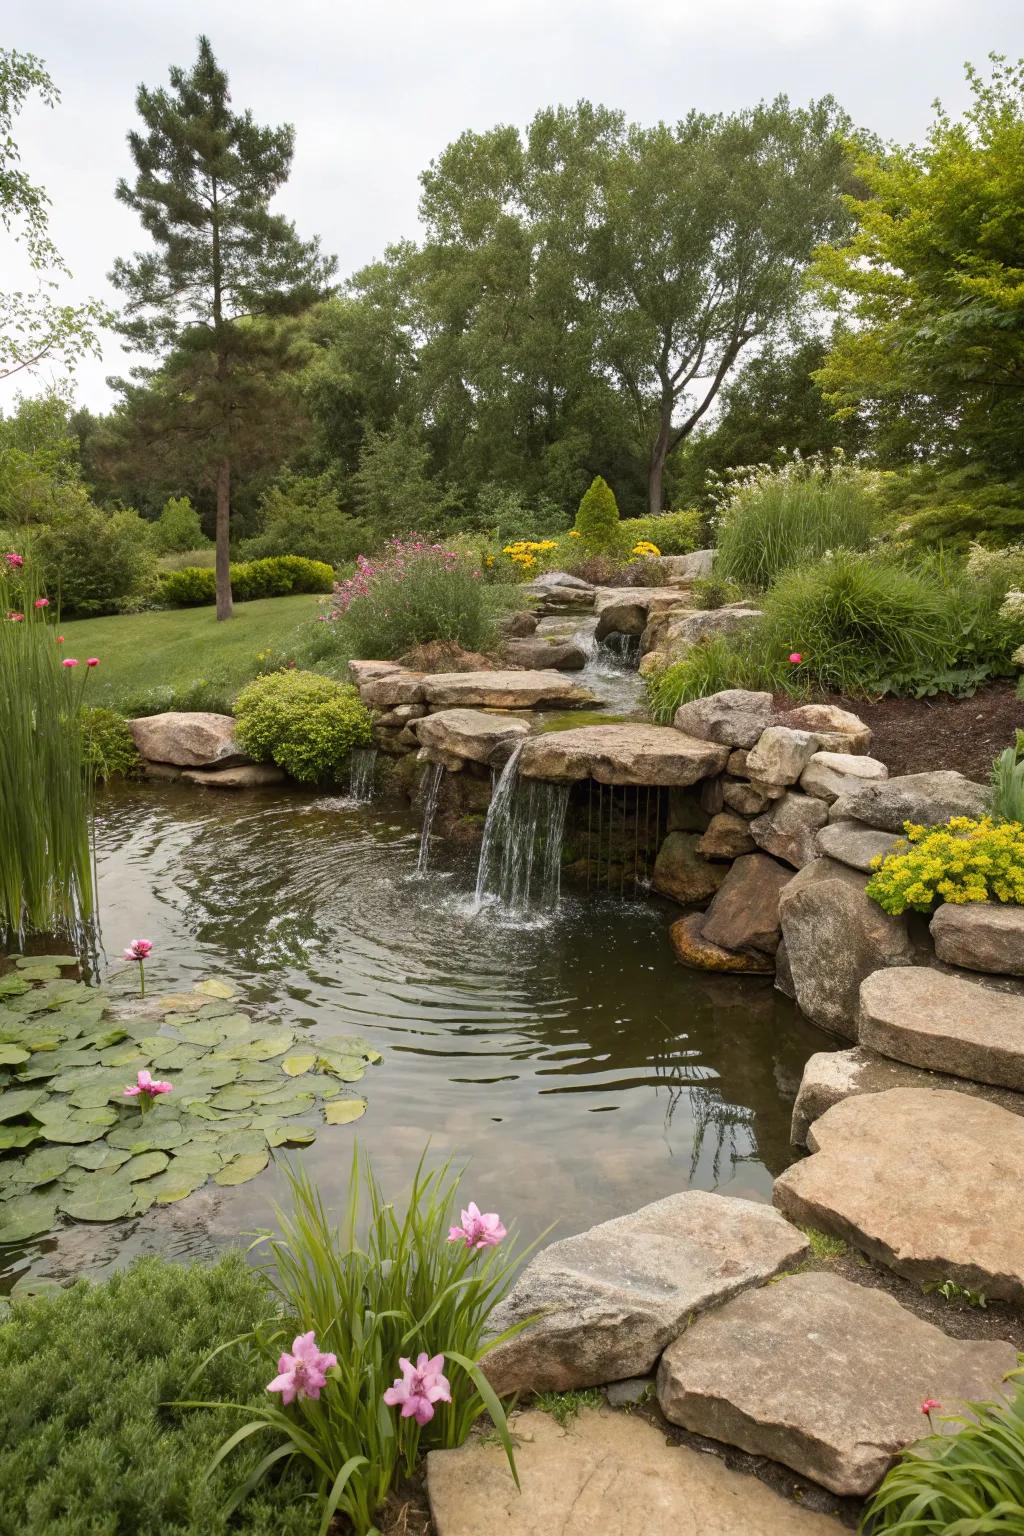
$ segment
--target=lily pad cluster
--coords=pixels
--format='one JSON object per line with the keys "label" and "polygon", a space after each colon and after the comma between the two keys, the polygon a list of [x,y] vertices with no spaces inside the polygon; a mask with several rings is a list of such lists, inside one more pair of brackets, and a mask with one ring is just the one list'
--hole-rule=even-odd
{"label": "lily pad cluster", "polygon": [[[115,1018],[103,992],[60,974],[78,961],[73,956],[17,957],[14,969],[0,977],[0,1244],[18,1243],[52,1230],[60,1214],[78,1221],[113,1222],[186,1197],[211,1179],[222,1186],[239,1185],[263,1171],[275,1147],[307,1144],[315,1140],[314,1112],[331,1125],[350,1123],[364,1112],[367,1102],[348,1091],[381,1056],[362,1039],[339,1036],[313,1042],[303,1031],[252,1017],[236,1005],[231,984],[211,978],[192,990],[122,1007]],[[144,1068],[171,1080],[174,1088],[144,1112],[123,1091]]]}

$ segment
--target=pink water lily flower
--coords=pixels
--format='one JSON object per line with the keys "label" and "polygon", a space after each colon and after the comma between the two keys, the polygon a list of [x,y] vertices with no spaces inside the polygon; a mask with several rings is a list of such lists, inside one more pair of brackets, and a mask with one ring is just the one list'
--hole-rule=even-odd
{"label": "pink water lily flower", "polygon": [[127,1086],[123,1091],[125,1096],[135,1097],[141,1095],[151,1098],[173,1091],[173,1086],[170,1082],[154,1080],[148,1070],[143,1069],[138,1072],[136,1084]]}
{"label": "pink water lily flower", "polygon": [[939,1401],[931,1398],[927,1398],[922,1402],[920,1412],[930,1418],[931,1413],[941,1409],[942,1405]]}
{"label": "pink water lily flower", "polygon": [[322,1389],[326,1383],[326,1371],[337,1364],[337,1357],[332,1353],[321,1352],[317,1347],[314,1330],[294,1338],[292,1353],[282,1352],[278,1362],[279,1375],[266,1386],[267,1392],[280,1392],[285,1405],[291,1404],[297,1397],[318,1400]]}
{"label": "pink water lily flower", "polygon": [[434,1417],[434,1403],[451,1401],[450,1383],[443,1374],[444,1354],[439,1354],[431,1358],[423,1351],[418,1357],[414,1367],[409,1359],[400,1357],[399,1364],[402,1374],[383,1394],[384,1403],[392,1407],[401,1406],[401,1418],[415,1417],[417,1424],[422,1427]]}
{"label": "pink water lily flower", "polygon": [[499,1244],[508,1234],[497,1213],[481,1213],[475,1202],[470,1201],[467,1208],[461,1212],[462,1225],[450,1227],[449,1242],[464,1240],[468,1248],[481,1249]]}
{"label": "pink water lily flower", "polygon": [[123,959],[130,961],[143,961],[151,954],[153,947],[153,942],[146,939],[134,939],[123,952]]}

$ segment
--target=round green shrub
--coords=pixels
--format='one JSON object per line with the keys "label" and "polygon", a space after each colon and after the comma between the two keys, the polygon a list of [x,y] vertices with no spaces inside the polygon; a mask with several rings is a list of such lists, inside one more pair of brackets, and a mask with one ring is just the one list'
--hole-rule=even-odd
{"label": "round green shrub", "polygon": [[575,528],[586,551],[593,554],[611,553],[619,548],[621,542],[620,515],[614,494],[602,476],[596,476],[580,502],[575,521]]}
{"label": "round green shrub", "polygon": [[[230,570],[233,596],[238,602],[301,593],[331,593],[334,582],[334,571],[330,565],[298,556],[288,555],[232,564]],[[186,567],[180,570],[166,572],[160,584],[160,599],[165,605],[175,607],[200,606],[214,603],[216,596],[216,576],[213,568]]]}
{"label": "round green shrub", "polygon": [[646,539],[656,545],[662,555],[681,555],[690,553],[700,547],[703,518],[699,510],[692,509],[644,516],[628,520],[622,526],[622,532],[629,545]]}
{"label": "round green shrub", "polygon": [[150,595],[155,586],[155,559],[150,547],[148,527],[136,511],[127,508],[108,513],[92,505],[76,487],[73,497],[69,491],[53,519],[32,532],[32,549],[40,565],[48,595],[66,617],[89,617],[117,612],[126,601],[130,604]]}
{"label": "round green shrub", "polygon": [[371,742],[371,716],[354,687],[313,672],[291,669],[268,674],[253,681],[242,690],[235,701],[238,739],[246,752],[258,762],[272,761],[297,780],[306,783],[337,783],[342,777],[351,750]]}
{"label": "round green shrub", "polygon": [[167,498],[159,517],[152,526],[150,535],[153,548],[162,554],[187,551],[200,547],[205,541],[202,526],[198,513],[187,496]]}
{"label": "round green shrub", "polygon": [[97,782],[104,782],[117,777],[133,777],[139,773],[141,761],[126,718],[110,708],[83,706],[81,713],[81,724],[85,761]]}

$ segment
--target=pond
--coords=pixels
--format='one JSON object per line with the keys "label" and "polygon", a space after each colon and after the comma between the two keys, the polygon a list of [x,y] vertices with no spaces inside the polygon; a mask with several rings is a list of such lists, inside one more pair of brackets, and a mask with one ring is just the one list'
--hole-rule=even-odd
{"label": "pond", "polygon": [[[438,847],[436,870],[418,876],[419,818],[400,800],[361,805],[326,795],[216,794],[180,784],[109,789],[100,798],[97,827],[100,908],[112,986],[126,990],[131,982],[115,956],[136,935],[155,941],[147,971],[148,991],[178,991],[213,975],[234,983],[241,1003],[316,1037],[358,1033],[383,1055],[360,1085],[369,1109],[355,1126],[319,1125],[316,1143],[286,1155],[305,1164],[332,1204],[344,1191],[354,1136],[369,1153],[387,1190],[399,1192],[429,1139],[432,1154],[470,1163],[466,1193],[534,1237],[553,1222],[558,1237],[689,1186],[769,1199],[773,1177],[791,1161],[788,1120],[804,1062],[828,1041],[765,981],[688,973],[674,961],[665,931],[676,910],[656,898],[624,902],[565,890],[556,912],[513,921],[492,908],[474,913],[475,857]],[[279,1166],[247,1184],[225,1188],[210,1184],[175,1204],[115,1225],[68,1224],[58,1233],[4,1254],[8,1288],[30,1262],[36,1274],[101,1273],[139,1251],[201,1258],[269,1223],[284,1184]]]}

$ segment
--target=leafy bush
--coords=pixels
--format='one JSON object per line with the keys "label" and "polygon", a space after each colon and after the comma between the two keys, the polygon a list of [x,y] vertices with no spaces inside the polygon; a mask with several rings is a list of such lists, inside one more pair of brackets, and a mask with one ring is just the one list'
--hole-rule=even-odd
{"label": "leafy bush", "polygon": [[924,465],[882,474],[878,480],[882,505],[894,525],[893,537],[920,550],[931,550],[941,544],[951,551],[965,552],[974,540],[992,549],[1024,541],[1024,480],[998,480],[979,465],[953,469]]}
{"label": "leafy bush", "polygon": [[859,1530],[878,1536],[980,1536],[1024,1530],[1024,1389],[1019,1372],[1009,1378],[1015,1385],[1012,1397],[968,1405],[966,1413],[942,1416],[959,1427],[955,1433],[933,1434],[903,1452],[871,1498]]}
{"label": "leafy bush", "polygon": [[719,512],[717,574],[750,589],[765,590],[784,572],[842,548],[860,550],[867,548],[877,527],[878,513],[870,475],[844,463],[841,457],[817,457],[792,460],[780,469],[758,467],[740,472],[726,484]]}
{"label": "leafy bush", "polygon": [[114,710],[102,707],[83,707],[81,714],[83,749],[86,763],[97,782],[105,782],[117,777],[133,777],[139,773],[141,760],[125,717]]}
{"label": "leafy bush", "polygon": [[[266,1317],[272,1304],[262,1279],[236,1254],[211,1267],[173,1265],[154,1258],[142,1259],[99,1286],[82,1281],[65,1291],[16,1302],[0,1329],[0,1369],[6,1387],[0,1399],[0,1534],[8,1536],[212,1536],[226,1536],[229,1527],[219,1510],[227,1489],[223,1470],[204,1477],[224,1428],[221,1418],[168,1406],[188,1394],[189,1377],[214,1345],[234,1338]],[[309,1522],[302,1481],[289,1476],[252,1498],[246,1508],[245,1536],[307,1536]],[[214,1396],[243,1404],[265,1396],[266,1367],[255,1351],[239,1349],[220,1352],[207,1369],[207,1385]],[[238,1450],[234,1474],[248,1475],[260,1460],[251,1440]]]}
{"label": "leafy bush", "polygon": [[[233,597],[239,601],[287,595],[291,593],[329,593],[335,580],[332,567],[322,562],[294,555],[285,555],[230,565]],[[165,573],[160,584],[160,601],[168,606],[183,607],[214,604],[216,595],[215,571],[211,568],[188,567]]]}
{"label": "leafy bush", "polygon": [[996,823],[989,816],[977,821],[957,816],[943,826],[926,827],[905,823],[906,844],[883,860],[874,861],[875,870],[865,890],[885,911],[897,916],[909,909],[928,913],[941,902],[964,904],[976,901],[996,901],[1024,906],[1024,826],[1015,821]]}
{"label": "leafy bush", "polygon": [[206,542],[198,513],[187,496],[167,498],[159,517],[149,531],[152,546],[160,555],[186,551],[200,547]]}
{"label": "leafy bush", "polygon": [[366,525],[340,507],[336,486],[331,475],[303,476],[285,473],[262,497],[259,506],[260,532],[239,545],[239,553],[247,561],[276,556],[300,556],[337,567],[354,558],[370,541]]}
{"label": "leafy bush", "polygon": [[47,589],[66,617],[86,617],[117,612],[127,602],[150,599],[155,585],[155,560],[149,544],[149,528],[135,510],[124,509],[109,513],[92,506],[83,493],[49,522],[33,532],[32,549],[41,566]]}
{"label": "leafy bush", "polygon": [[690,553],[700,547],[702,528],[702,514],[697,510],[684,510],[628,519],[622,526],[622,532],[631,543],[650,541],[656,546],[662,555],[680,555]]}
{"label": "leafy bush", "polygon": [[1014,744],[1003,751],[995,760],[992,775],[992,815],[997,820],[1024,823],[1024,730],[1017,729]]}
{"label": "leafy bush", "polygon": [[618,507],[612,490],[601,476],[596,476],[582,498],[576,515],[574,527],[587,554],[610,554],[619,550],[622,542]]}
{"label": "leafy bush", "polygon": [[240,692],[235,702],[238,738],[245,751],[258,762],[273,761],[298,781],[310,783],[339,782],[343,777],[350,751],[371,741],[371,717],[354,687],[315,673],[298,670],[283,670],[255,679]]}
{"label": "leafy bush", "polygon": [[691,596],[697,608],[704,610],[715,610],[740,600],[742,596],[741,589],[734,583],[718,575],[712,575],[708,577],[695,579],[691,586]]}

